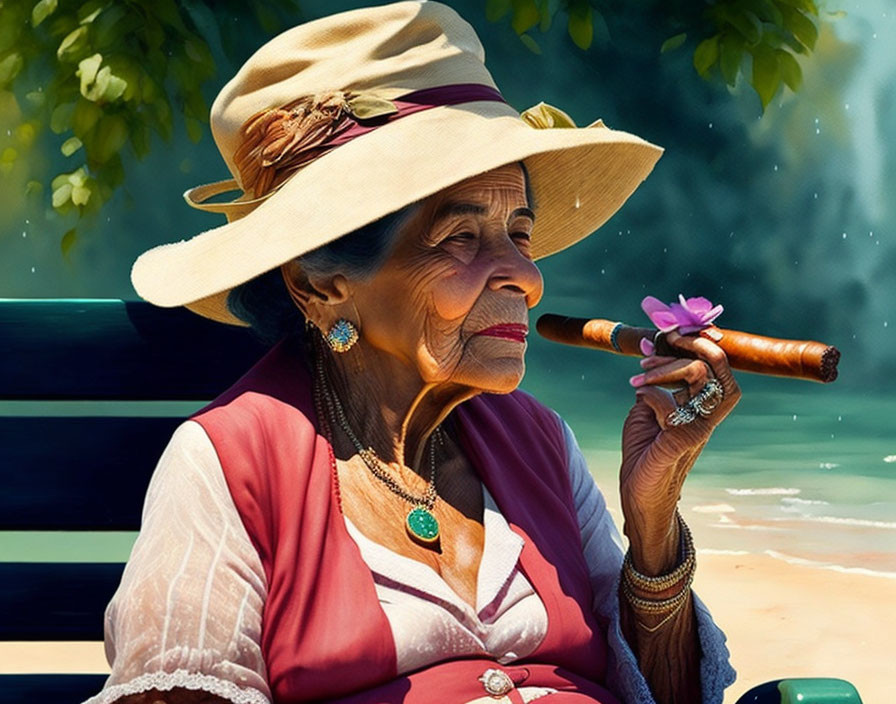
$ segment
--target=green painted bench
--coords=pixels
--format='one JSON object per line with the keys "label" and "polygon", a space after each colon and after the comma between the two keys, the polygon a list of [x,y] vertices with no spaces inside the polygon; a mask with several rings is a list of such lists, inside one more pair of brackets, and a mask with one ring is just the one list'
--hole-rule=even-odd
{"label": "green painted bench", "polygon": [[[138,531],[143,498],[152,470],[172,431],[186,416],[229,386],[265,352],[245,330],[214,324],[182,309],[164,310],[145,303],[114,300],[0,300],[0,542],[28,532]],[[0,561],[0,641],[100,641],[103,636],[103,612],[120,579],[123,563]],[[77,704],[102,689],[105,675],[48,673],[34,675],[0,674],[0,704]],[[737,704],[858,704],[861,700],[852,686],[842,680],[775,680],[744,694]]]}

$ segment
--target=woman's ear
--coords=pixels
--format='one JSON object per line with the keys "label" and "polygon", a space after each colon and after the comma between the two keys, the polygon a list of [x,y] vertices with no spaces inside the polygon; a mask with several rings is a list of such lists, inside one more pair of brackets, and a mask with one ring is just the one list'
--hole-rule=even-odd
{"label": "woman's ear", "polygon": [[281,265],[281,273],[288,292],[294,303],[301,311],[306,319],[317,322],[321,317],[328,318],[332,316],[322,315],[325,308],[346,302],[350,297],[348,282],[342,274],[319,276],[309,276],[296,258]]}

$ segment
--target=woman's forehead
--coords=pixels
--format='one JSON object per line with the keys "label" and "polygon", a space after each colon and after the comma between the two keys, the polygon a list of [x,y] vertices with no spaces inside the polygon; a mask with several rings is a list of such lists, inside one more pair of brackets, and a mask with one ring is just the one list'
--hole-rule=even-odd
{"label": "woman's forehead", "polygon": [[512,209],[528,204],[526,188],[526,180],[522,167],[518,164],[510,164],[472,177],[446,188],[427,198],[427,209],[434,222],[443,217],[485,214],[493,203],[499,199],[508,207]]}

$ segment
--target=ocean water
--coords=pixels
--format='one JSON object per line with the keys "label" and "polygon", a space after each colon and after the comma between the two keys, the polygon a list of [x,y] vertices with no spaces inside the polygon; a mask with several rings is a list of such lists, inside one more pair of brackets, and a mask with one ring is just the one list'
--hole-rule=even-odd
{"label": "ocean water", "polygon": [[[896,579],[896,404],[890,394],[875,394],[840,385],[739,375],[744,398],[714,434],[685,483],[680,505],[682,514],[694,532],[698,551],[765,554],[790,562]],[[617,489],[621,426],[634,397],[625,380],[638,369],[636,362],[589,351],[541,350],[525,383],[534,394],[557,409],[573,427],[590,467],[619,522]]]}

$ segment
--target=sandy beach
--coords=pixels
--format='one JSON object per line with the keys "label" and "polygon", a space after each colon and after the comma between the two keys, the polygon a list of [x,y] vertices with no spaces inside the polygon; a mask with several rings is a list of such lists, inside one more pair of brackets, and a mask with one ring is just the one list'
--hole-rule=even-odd
{"label": "sandy beach", "polygon": [[818,676],[843,678],[855,684],[865,704],[888,704],[894,700],[892,634],[896,629],[896,580],[868,575],[842,573],[823,568],[793,565],[765,555],[734,555],[700,554],[695,588],[712,611],[716,620],[726,632],[733,665],[738,673],[738,680],[729,690],[725,702],[732,703],[752,686],[771,679]]}
{"label": "sandy beach", "polygon": [[[728,691],[725,704],[731,704],[751,686],[770,679],[815,676],[839,677],[853,682],[866,704],[888,704],[893,700],[892,653],[891,638],[896,629],[896,580],[861,574],[842,573],[826,569],[790,564],[765,555],[700,554],[696,588],[726,633],[738,681]],[[47,672],[107,671],[101,643],[46,644],[38,643],[0,644],[0,672]]]}

